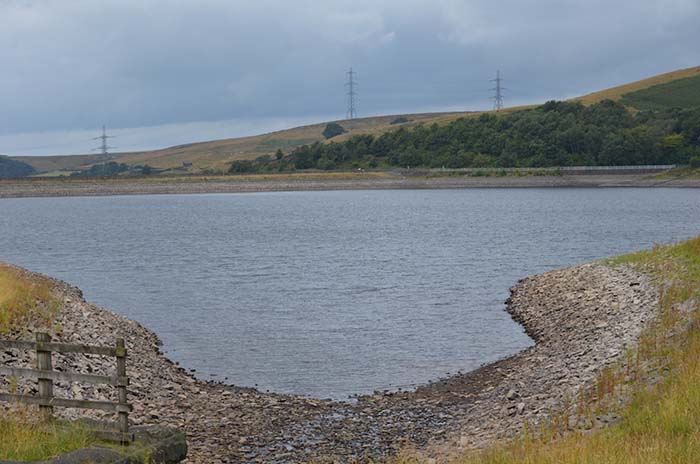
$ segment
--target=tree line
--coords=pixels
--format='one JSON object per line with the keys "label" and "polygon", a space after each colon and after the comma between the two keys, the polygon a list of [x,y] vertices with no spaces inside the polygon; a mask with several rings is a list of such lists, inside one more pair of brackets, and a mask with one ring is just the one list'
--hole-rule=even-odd
{"label": "tree line", "polygon": [[550,101],[536,108],[505,114],[486,113],[476,117],[464,117],[449,123],[398,129],[378,135],[356,135],[342,142],[316,143],[299,147],[285,155],[279,151],[275,157],[266,156],[253,160],[233,162],[230,172],[278,171],[311,169],[330,170],[337,169],[415,167],[430,168],[509,167],[606,166],[664,164],[700,164],[700,108],[651,110],[632,113],[621,103],[607,100],[588,106],[575,102]]}

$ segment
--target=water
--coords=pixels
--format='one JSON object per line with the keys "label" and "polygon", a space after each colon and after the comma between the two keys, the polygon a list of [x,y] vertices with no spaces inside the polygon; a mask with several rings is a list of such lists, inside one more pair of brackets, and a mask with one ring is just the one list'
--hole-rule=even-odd
{"label": "water", "polygon": [[167,355],[206,378],[281,392],[338,398],[385,389],[407,388],[514,353],[532,343],[503,310],[509,287],[526,275],[689,237],[700,232],[700,190],[660,189],[477,189],[473,190],[308,192],[219,195],[102,197],[0,200],[0,259],[66,280],[84,289],[86,298],[138,321],[161,335]]}

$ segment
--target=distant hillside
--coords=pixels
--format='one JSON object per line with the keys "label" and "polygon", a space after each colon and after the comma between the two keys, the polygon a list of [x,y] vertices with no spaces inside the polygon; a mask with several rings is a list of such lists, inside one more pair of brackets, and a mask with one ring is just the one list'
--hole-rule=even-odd
{"label": "distant hillside", "polygon": [[463,118],[446,124],[426,126],[374,135],[357,135],[346,141],[333,144],[312,144],[297,148],[287,157],[278,159],[233,162],[233,172],[247,172],[314,169],[325,170],[417,168],[529,168],[575,166],[600,166],[700,164],[700,107],[685,109],[664,109],[646,112],[631,112],[621,101],[604,100],[586,107],[580,102],[563,102],[551,101],[535,108],[502,115],[483,114],[477,118]]}
{"label": "distant hillside", "polygon": [[[593,104],[607,99],[617,101],[632,93],[641,91],[653,87],[670,83],[678,80],[700,76],[700,67],[693,67],[663,74],[596,92],[580,97],[575,98],[571,100],[579,101],[585,105]],[[686,104],[681,104],[681,107],[690,107]]]}
{"label": "distant hillside", "polygon": [[21,161],[10,158],[9,157],[0,155],[0,178],[12,178],[29,176],[36,173],[36,170],[30,165]]}
{"label": "distant hillside", "polygon": [[[116,157],[115,161],[131,164],[147,164],[156,168],[174,169],[182,167],[184,162],[192,163],[191,171],[198,171],[205,168],[216,169],[227,169],[231,162],[236,160],[253,159],[266,155],[273,156],[278,149],[286,153],[299,146],[325,140],[323,132],[327,124],[326,122],[255,136],[220,140],[176,146],[160,150],[123,154]],[[466,113],[434,113],[430,114],[419,114],[362,118],[337,122],[343,127],[345,133],[332,139],[336,141],[341,141],[357,134],[378,133],[404,126],[413,126],[420,123],[431,123],[442,119],[461,116]],[[399,117],[405,118],[407,122],[400,124],[390,124]]]}
{"label": "distant hillside", "polygon": [[86,169],[95,164],[107,162],[117,155],[110,155],[106,156],[99,154],[89,154],[87,155],[42,156],[23,156],[11,157],[14,159],[29,164],[40,173],[44,173],[63,170],[68,171]]}
{"label": "distant hillside", "polygon": [[653,86],[646,89],[626,94],[622,97],[621,101],[626,105],[641,110],[653,110],[675,108],[682,108],[700,106],[700,76],[695,76]]}
{"label": "distant hillside", "polygon": [[[155,168],[172,170],[176,173],[197,172],[207,169],[219,170],[227,168],[233,160],[252,159],[266,155],[273,155],[279,149],[289,153],[293,148],[306,144],[324,140],[323,131],[328,123],[317,124],[288,129],[250,137],[234,138],[180,145],[157,150],[115,154],[106,159],[98,155],[46,156],[19,156],[14,158],[32,165],[41,173],[79,170],[88,169],[91,165],[112,161],[134,165],[147,164]],[[353,120],[338,121],[346,131],[343,135],[333,138],[335,142],[357,134],[378,133],[404,126],[410,127],[418,124],[452,120],[470,113],[429,113],[361,118]],[[391,123],[400,118],[407,119],[405,123],[395,124]],[[193,165],[185,170],[182,164],[186,162]]]}
{"label": "distant hillside", "polygon": [[[249,137],[226,139],[182,145],[150,151],[116,154],[106,158],[95,155],[23,157],[14,158],[34,167],[37,172],[56,174],[89,169],[92,165],[113,161],[130,165],[149,165],[157,170],[172,173],[196,173],[227,170],[234,160],[253,160],[262,156],[273,156],[278,149],[287,154],[297,147],[317,142],[328,143],[322,134],[328,123],[320,123]],[[573,99],[587,106],[608,99],[619,101],[633,109],[642,109],[654,105],[668,106],[680,104],[685,108],[696,100],[687,97],[694,92],[700,77],[700,68],[695,67],[665,74],[608,89]],[[427,126],[435,123],[443,125],[464,117],[477,117],[487,112],[450,112],[383,116],[336,121],[346,132],[330,139],[334,142],[341,142],[357,135],[370,134],[376,136],[402,127],[409,128],[421,125]],[[504,114],[535,107],[531,105],[526,107],[508,108],[500,113]]]}

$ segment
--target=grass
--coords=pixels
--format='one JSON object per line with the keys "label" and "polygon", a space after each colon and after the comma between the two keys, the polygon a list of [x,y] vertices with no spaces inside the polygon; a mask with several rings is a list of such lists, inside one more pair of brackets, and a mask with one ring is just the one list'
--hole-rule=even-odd
{"label": "grass", "polygon": [[572,99],[581,102],[585,105],[591,105],[607,99],[616,100],[620,100],[625,95],[655,86],[666,84],[681,79],[700,76],[700,67],[692,67],[658,75],[645,79],[599,91],[580,97]]}
{"label": "grass", "polygon": [[7,266],[0,265],[0,335],[23,329],[31,324],[40,327],[50,327],[54,320],[61,303],[54,297],[52,284],[49,280],[30,275],[18,269]]}
{"label": "grass", "polygon": [[[630,352],[626,364],[602,372],[591,397],[596,399],[586,403],[581,410],[583,414],[594,415],[612,409],[611,393],[622,390],[629,391],[631,400],[617,411],[622,418],[619,424],[608,428],[562,434],[555,418],[551,426],[535,433],[525,430],[520,439],[482,451],[466,453],[444,461],[462,464],[627,464],[700,463],[700,330],[700,236],[687,241],[673,246],[658,246],[650,250],[623,256],[610,261],[613,265],[622,264],[632,265],[653,275],[661,289],[658,317],[644,332],[636,349]],[[423,463],[421,457],[407,456],[394,459],[393,464]]]}
{"label": "grass", "polygon": [[[3,411],[0,421],[0,460],[14,460],[29,461],[44,460],[61,453],[87,446],[92,440],[84,429],[75,425],[52,423],[42,423],[32,419],[31,409],[20,405],[14,405]],[[0,335],[19,331],[31,325],[38,327],[51,327],[60,305],[53,293],[53,286],[49,280],[28,274],[21,270],[0,264]],[[14,381],[10,379],[11,387]]]}
{"label": "grass", "polygon": [[0,460],[30,461],[43,461],[58,455],[96,444],[96,440],[86,428],[74,423],[64,423],[52,422],[42,423],[30,420],[28,413],[24,418],[17,415],[25,415],[15,413],[12,418],[0,417]]}
{"label": "grass", "polygon": [[[85,429],[75,424],[45,423],[36,420],[31,413],[34,409],[19,405],[14,405],[4,410],[0,420],[0,460],[38,461],[47,459],[60,454],[90,445],[95,441]],[[51,327],[60,305],[53,293],[53,286],[49,280],[28,274],[22,270],[0,264],[0,335],[22,330],[31,325],[37,327]],[[11,386],[14,380],[10,379]]]}
{"label": "grass", "polygon": [[640,110],[647,110],[677,108],[687,108],[700,106],[700,76],[695,76],[653,86],[648,88],[623,95],[621,100],[625,105],[633,107]]}
{"label": "grass", "polygon": [[678,167],[652,176],[656,179],[664,180],[681,179],[700,179],[700,168],[682,167]]}
{"label": "grass", "polygon": [[[41,421],[35,407],[18,404],[10,404],[0,409],[0,461],[10,460],[17,461],[39,461],[46,460],[61,454],[100,443],[84,425],[72,422]],[[50,329],[54,324],[54,320],[60,308],[60,301],[54,296],[52,281],[0,263],[0,335],[18,332],[30,326]],[[17,390],[17,378],[8,378],[10,392]]]}

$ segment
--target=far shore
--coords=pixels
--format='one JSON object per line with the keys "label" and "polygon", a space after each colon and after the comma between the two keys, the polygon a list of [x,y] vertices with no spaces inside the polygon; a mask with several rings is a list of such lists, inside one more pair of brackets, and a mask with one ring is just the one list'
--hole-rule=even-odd
{"label": "far shore", "polygon": [[598,188],[631,187],[700,188],[700,177],[686,177],[640,173],[609,173],[578,175],[509,175],[505,176],[443,175],[410,175],[394,172],[340,172],[326,173],[261,174],[216,176],[197,176],[122,178],[25,178],[0,180],[0,198],[96,196],[168,194],[246,193],[259,192],[346,190],[417,189],[506,188],[560,188],[565,187]]}

